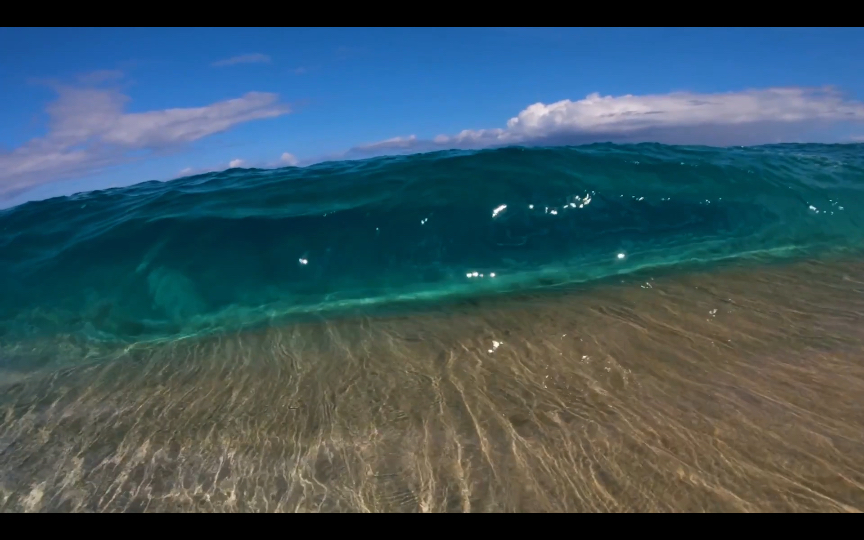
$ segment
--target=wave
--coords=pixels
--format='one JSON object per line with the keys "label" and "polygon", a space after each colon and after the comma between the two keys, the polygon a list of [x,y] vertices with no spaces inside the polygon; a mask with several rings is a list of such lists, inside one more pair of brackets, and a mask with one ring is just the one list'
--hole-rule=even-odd
{"label": "wave", "polygon": [[778,259],[860,248],[864,234],[864,145],[783,145],[727,149],[650,144],[453,151],[272,170],[239,169],[33,202],[0,212],[0,338],[8,342],[35,335],[78,334],[101,339],[138,340],[228,329],[285,317],[444,299],[595,280],[640,269],[727,260]]}

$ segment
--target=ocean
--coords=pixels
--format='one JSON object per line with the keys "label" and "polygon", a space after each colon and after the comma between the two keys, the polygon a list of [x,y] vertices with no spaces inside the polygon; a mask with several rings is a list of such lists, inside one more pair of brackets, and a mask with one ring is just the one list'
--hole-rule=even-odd
{"label": "ocean", "polygon": [[0,211],[0,511],[322,511],[326,512],[863,511],[864,503],[864,145],[791,144],[735,148],[597,144],[588,146],[440,152],[269,170],[237,169],[39,201]]}

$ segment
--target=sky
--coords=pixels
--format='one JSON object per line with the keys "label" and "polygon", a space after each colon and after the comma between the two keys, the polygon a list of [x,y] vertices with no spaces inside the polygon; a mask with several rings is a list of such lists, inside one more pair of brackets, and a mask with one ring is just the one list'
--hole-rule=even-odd
{"label": "sky", "polygon": [[784,142],[864,142],[864,29],[712,29],[446,28],[114,29],[0,28],[0,207],[57,196],[236,167],[304,166],[322,161],[457,148],[652,141],[674,144],[745,145]]}

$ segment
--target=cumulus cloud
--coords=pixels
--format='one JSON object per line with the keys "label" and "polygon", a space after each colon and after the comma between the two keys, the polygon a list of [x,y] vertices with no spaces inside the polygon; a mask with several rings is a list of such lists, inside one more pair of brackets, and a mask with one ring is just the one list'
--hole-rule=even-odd
{"label": "cumulus cloud", "polygon": [[58,98],[46,108],[50,121],[48,135],[33,139],[19,147],[7,152],[0,151],[0,198],[7,198],[41,184],[87,174],[103,167],[116,164],[145,155],[173,150],[183,145],[229,129],[241,123],[280,116],[291,111],[279,101],[277,94],[250,92],[240,97],[210,104],[202,107],[165,109],[130,114],[124,110],[130,98],[115,89],[61,86],[57,88]]}
{"label": "cumulus cloud", "polygon": [[271,59],[270,56],[259,53],[249,54],[239,55],[213,62],[211,65],[214,67],[222,67],[240,64],[263,63],[270,63]]}
{"label": "cumulus cloud", "polygon": [[864,121],[864,103],[849,99],[832,88],[800,88],[792,87],[749,90],[737,92],[707,94],[690,92],[648,95],[603,96],[595,93],[575,102],[568,99],[549,104],[539,103],[531,105],[509,120],[504,128],[466,130],[454,135],[440,135],[428,141],[414,137],[399,137],[352,148],[345,157],[404,151],[425,151],[449,148],[477,148],[518,144],[581,144],[595,142],[661,142],[673,144],[743,145],[798,141],[806,138],[818,128],[833,124]]}
{"label": "cumulus cloud", "polygon": [[714,125],[746,125],[762,122],[776,122],[793,123],[805,121],[864,119],[864,104],[845,100],[838,92],[827,89],[776,88],[772,89],[719,94],[676,93],[664,95],[626,96],[616,97],[594,94],[575,102],[565,100],[549,105],[538,103],[527,108],[507,123],[507,131],[528,136],[542,136],[562,130],[613,132],[625,132],[651,127]]}
{"label": "cumulus cloud", "polygon": [[244,162],[242,159],[234,159],[229,162],[228,168],[237,168],[242,166]]}
{"label": "cumulus cloud", "polygon": [[290,153],[286,152],[281,155],[280,160],[282,164],[290,166],[296,166],[299,162],[296,156]]}

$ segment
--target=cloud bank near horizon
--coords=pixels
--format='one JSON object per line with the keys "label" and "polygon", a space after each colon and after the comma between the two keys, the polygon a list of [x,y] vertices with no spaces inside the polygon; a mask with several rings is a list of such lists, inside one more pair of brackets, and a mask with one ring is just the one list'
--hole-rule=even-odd
{"label": "cloud bank near horizon", "polygon": [[[131,113],[124,111],[131,98],[116,89],[83,85],[79,86],[62,85],[54,87],[59,97],[45,108],[50,119],[48,133],[10,151],[0,151],[0,199],[7,199],[40,185],[86,175],[107,167],[145,156],[168,153],[207,136],[226,131],[242,123],[281,116],[290,112],[289,106],[279,102],[279,96],[273,93],[249,92],[240,97],[212,103],[201,107],[177,108]],[[105,80],[107,75],[103,72],[97,79]],[[112,73],[110,78],[118,77]]]}
{"label": "cloud bank near horizon", "polygon": [[864,122],[864,103],[846,98],[843,94],[832,88],[784,87],[711,94],[690,92],[648,95],[603,96],[596,92],[578,101],[562,100],[551,104],[537,103],[529,106],[510,119],[503,128],[465,130],[453,135],[440,135],[432,139],[421,139],[414,135],[394,138],[354,147],[336,157],[351,159],[386,154],[421,152],[448,149],[474,149],[512,145],[552,145],[609,142],[627,143],[644,142],[722,146],[766,144],[781,142],[798,142],[831,125]]}
{"label": "cloud bank near horizon", "polygon": [[[458,133],[425,139],[412,134],[353,147],[344,152],[306,160],[286,152],[270,163],[249,163],[240,156],[226,156],[229,167],[248,166],[272,167],[306,165],[329,160],[365,158],[390,154],[403,154],[450,149],[475,149],[514,145],[554,145],[605,142],[627,143],[646,142],[724,146],[825,140],[823,128],[864,123],[864,103],[851,99],[834,89],[789,87],[718,93],[674,92],[668,94],[605,96],[595,93],[576,101],[566,99],[550,104],[538,103],[528,106],[499,128],[464,130]],[[193,108],[175,108],[134,113],[124,110],[131,99],[118,89],[99,87],[121,79],[119,71],[102,71],[79,77],[77,85],[55,85],[58,97],[45,109],[50,118],[48,133],[9,151],[0,150],[0,201],[10,199],[40,185],[81,177],[131,160],[173,152],[193,142],[250,121],[276,117],[292,112],[274,93],[249,92],[240,97]],[[224,169],[225,165],[213,169],[185,168],[181,175]],[[862,139],[850,136],[849,143]]]}

